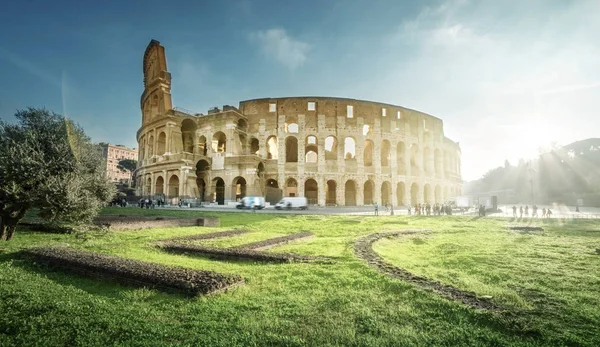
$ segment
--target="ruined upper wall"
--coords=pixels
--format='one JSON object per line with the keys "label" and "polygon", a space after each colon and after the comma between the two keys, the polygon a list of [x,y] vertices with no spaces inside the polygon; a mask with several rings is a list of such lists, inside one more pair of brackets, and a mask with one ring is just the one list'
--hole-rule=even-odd
{"label": "ruined upper wall", "polygon": [[[425,128],[443,134],[443,123],[441,119],[422,112],[391,104],[370,101],[332,97],[285,97],[283,98],[265,98],[240,101],[239,109],[248,119],[251,124],[262,119],[269,120],[271,115],[284,115],[289,118],[299,115],[305,115],[309,120],[311,115],[323,115],[327,118],[345,117],[347,125],[356,124],[356,118],[362,118],[364,124],[373,124],[377,123],[382,125],[386,122],[394,121],[398,127],[409,123],[412,129]],[[352,106],[353,118],[348,118],[348,111],[347,106]],[[309,102],[315,102],[315,110],[308,110]],[[276,112],[271,112],[269,104],[276,104]],[[383,114],[385,108],[385,117]]]}

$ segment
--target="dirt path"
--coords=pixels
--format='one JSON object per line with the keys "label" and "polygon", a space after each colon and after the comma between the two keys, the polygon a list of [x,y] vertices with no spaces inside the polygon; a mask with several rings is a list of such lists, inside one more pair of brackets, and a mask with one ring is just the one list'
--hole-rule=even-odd
{"label": "dirt path", "polygon": [[360,258],[364,260],[379,271],[388,275],[417,285],[427,290],[431,290],[445,298],[461,302],[476,309],[499,310],[500,308],[488,299],[479,297],[474,293],[461,290],[452,286],[443,284],[437,281],[421,276],[415,275],[406,270],[387,263],[384,259],[375,252],[372,247],[373,243],[383,238],[396,237],[404,235],[428,234],[428,231],[420,230],[405,230],[392,232],[371,234],[358,239],[355,243],[355,254]]}

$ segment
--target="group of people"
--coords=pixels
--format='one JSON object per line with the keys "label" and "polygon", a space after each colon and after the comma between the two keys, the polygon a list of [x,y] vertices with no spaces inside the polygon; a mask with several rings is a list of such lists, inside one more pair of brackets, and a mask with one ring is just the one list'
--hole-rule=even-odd
{"label": "group of people", "polygon": [[155,200],[146,198],[147,199],[140,199],[138,204],[140,208],[144,208],[148,209],[152,208],[153,210],[156,206],[160,207],[165,205],[165,201],[161,198]]}
{"label": "group of people", "polygon": [[[415,204],[414,209],[415,215],[425,215],[429,216],[433,214],[438,216],[441,215],[452,215],[452,209],[451,205],[447,204],[437,204],[432,205],[428,203],[424,204]],[[408,214],[411,215],[412,213],[412,208],[409,204],[407,208],[408,210]]]}
{"label": "group of people", "polygon": [[[517,207],[513,205],[512,209],[513,211],[513,217],[516,218],[523,218],[523,214],[526,217],[530,216],[529,215],[529,206],[526,205],[524,209],[521,205],[518,210],[519,212],[519,216],[517,216]],[[542,208],[542,213],[541,217],[544,218],[548,218],[552,216],[552,212],[550,208]],[[537,218],[538,216],[538,209],[537,205],[533,205],[531,210],[532,210],[531,218]]]}

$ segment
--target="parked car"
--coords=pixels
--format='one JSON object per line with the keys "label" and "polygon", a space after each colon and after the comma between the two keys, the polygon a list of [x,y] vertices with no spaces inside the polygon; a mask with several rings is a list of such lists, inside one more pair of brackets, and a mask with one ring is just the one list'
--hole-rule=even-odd
{"label": "parked car", "polygon": [[279,210],[284,209],[290,209],[297,208],[303,210],[307,209],[308,207],[307,198],[305,197],[283,197],[275,206],[275,208]]}
{"label": "parked car", "polygon": [[241,200],[236,206],[236,208],[241,209],[250,209],[254,208],[259,209],[263,209],[265,206],[265,202],[264,197],[245,197],[241,199]]}

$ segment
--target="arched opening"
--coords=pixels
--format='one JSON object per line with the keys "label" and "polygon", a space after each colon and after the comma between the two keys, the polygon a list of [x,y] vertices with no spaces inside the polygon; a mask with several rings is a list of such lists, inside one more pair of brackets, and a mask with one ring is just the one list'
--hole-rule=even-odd
{"label": "arched opening", "polygon": [[404,198],[405,192],[405,185],[403,182],[399,182],[397,185],[396,193],[397,201],[397,205],[400,206],[404,206],[405,204]]}
{"label": "arched opening", "polygon": [[306,155],[305,156],[305,162],[308,163],[317,163],[318,159],[318,141],[316,137],[311,135],[306,137],[306,142],[305,151]]}
{"label": "arched opening", "polygon": [[290,178],[286,181],[285,196],[288,197],[294,197],[298,196],[297,191],[297,186],[298,186],[297,182],[294,178]]}
{"label": "arched opening", "polygon": [[350,137],[346,137],[344,140],[344,158],[347,159],[355,159],[356,153],[356,144],[354,138]]}
{"label": "arched opening", "polygon": [[384,140],[383,142],[382,140],[381,157],[381,166],[384,167],[389,167],[390,165],[390,143],[388,140]]}
{"label": "arched opening", "polygon": [[160,176],[156,178],[155,187],[155,195],[163,195],[164,193],[164,180],[162,176]]}
{"label": "arched opening", "polygon": [[205,136],[201,136],[199,139],[198,147],[199,151],[199,153],[203,155],[203,156],[207,156],[207,141]]}
{"label": "arched opening", "polygon": [[436,176],[438,176],[438,177],[442,175],[442,161],[441,154],[439,149],[436,149],[434,152],[434,167]]}
{"label": "arched opening", "polygon": [[154,137],[152,136],[150,136],[147,145],[147,150],[146,152],[148,156],[148,158],[151,158],[154,154]]}
{"label": "arched opening", "polygon": [[356,189],[356,184],[353,180],[348,180],[345,184],[345,206],[357,206],[356,199],[357,194]]}
{"label": "arched opening", "polygon": [[267,140],[267,159],[278,159],[278,150],[277,137],[275,136],[270,136]]}
{"label": "arched opening", "polygon": [[425,184],[424,189],[423,201],[428,204],[430,204],[432,203],[431,199],[432,195],[431,187],[429,184]]}
{"label": "arched opening", "polygon": [[381,202],[383,206],[389,205],[391,202],[391,186],[390,182],[386,181],[382,183],[381,190]]}
{"label": "arched opening", "polygon": [[313,179],[309,179],[305,181],[304,190],[304,196],[307,198],[308,204],[315,205],[319,204],[318,203],[318,186],[317,182]]}
{"label": "arched opening", "polygon": [[145,190],[145,195],[150,195],[151,193],[151,186],[152,184],[151,177],[148,177],[146,181]]}
{"label": "arched opening", "polygon": [[202,177],[206,175],[207,175],[210,170],[210,165],[208,161],[203,159],[201,160],[199,160],[196,165],[196,176],[198,177]]}
{"label": "arched opening", "polygon": [[168,185],[168,197],[171,198],[175,198],[179,197],[179,179],[177,175],[172,175],[169,180]]}
{"label": "arched opening", "polygon": [[285,141],[286,153],[286,162],[298,162],[298,141],[296,137],[290,136],[288,137],[287,137]]}
{"label": "arched opening", "polygon": [[337,138],[333,136],[328,136],[325,140],[325,147],[324,145],[325,153],[325,159],[328,160],[337,160],[337,155],[338,147]]}
{"label": "arched opening", "polygon": [[364,205],[370,205],[374,204],[374,185],[373,181],[369,180],[367,180],[364,184]]}
{"label": "arched opening", "polygon": [[411,158],[410,156],[411,174],[414,175],[418,175],[419,173],[419,163],[418,161],[419,149],[417,144],[412,144],[410,148]]}
{"label": "arched opening", "polygon": [[275,204],[281,200],[282,196],[282,191],[283,190],[279,189],[278,182],[274,179],[268,179],[265,183],[265,201],[266,201],[272,204]]}
{"label": "arched opening", "polygon": [[220,205],[224,205],[225,197],[225,183],[223,179],[219,177],[217,177],[212,180],[212,186],[213,190],[212,197],[212,202],[215,202]]}
{"label": "arched opening", "polygon": [[193,141],[195,134],[196,130],[196,126],[195,122],[189,119],[185,119],[182,123],[181,128],[182,139],[183,149],[184,152],[193,153],[194,151],[194,141]]}
{"label": "arched opening", "polygon": [[411,199],[410,204],[414,206],[415,205],[419,203],[418,197],[419,195],[419,187],[417,183],[413,183],[411,186]]}
{"label": "arched opening", "polygon": [[250,144],[250,154],[255,155],[259,155],[260,149],[259,144],[259,140],[255,138],[252,138]]}
{"label": "arched opening", "polygon": [[435,191],[435,203],[439,204],[442,203],[441,190],[440,186],[438,184],[435,188],[434,193]]}
{"label": "arched opening", "polygon": [[157,144],[157,154],[160,155],[164,155],[166,152],[166,134],[163,132],[161,132],[158,137]]}
{"label": "arched opening", "polygon": [[200,201],[206,201],[206,183],[204,179],[203,178],[197,177],[196,180],[196,182],[199,194]]}
{"label": "arched opening", "polygon": [[226,152],[226,135],[222,132],[218,132],[213,135],[212,144],[212,149],[213,153],[222,153]]}
{"label": "arched opening", "polygon": [[432,173],[431,160],[432,159],[431,155],[431,151],[429,147],[427,147],[424,149],[423,160],[423,166],[426,173],[430,174]]}
{"label": "arched opening", "polygon": [[364,160],[364,166],[367,167],[373,166],[373,142],[370,140],[366,140],[364,144],[364,150],[363,154]]}
{"label": "arched opening", "polygon": [[405,142],[399,142],[397,145],[396,149],[397,167],[398,174],[402,174],[402,175],[406,174],[406,166],[405,153],[406,149],[404,143]]}
{"label": "arched opening", "polygon": [[327,182],[326,201],[326,205],[337,205],[336,194],[337,185],[336,181],[332,180],[328,180]]}
{"label": "arched opening", "polygon": [[242,131],[247,132],[248,123],[243,119],[239,119],[237,122],[237,128]]}
{"label": "arched opening", "polygon": [[246,196],[247,186],[246,180],[242,177],[235,177],[233,181],[232,192],[233,190],[234,200],[239,202],[242,198]]}

